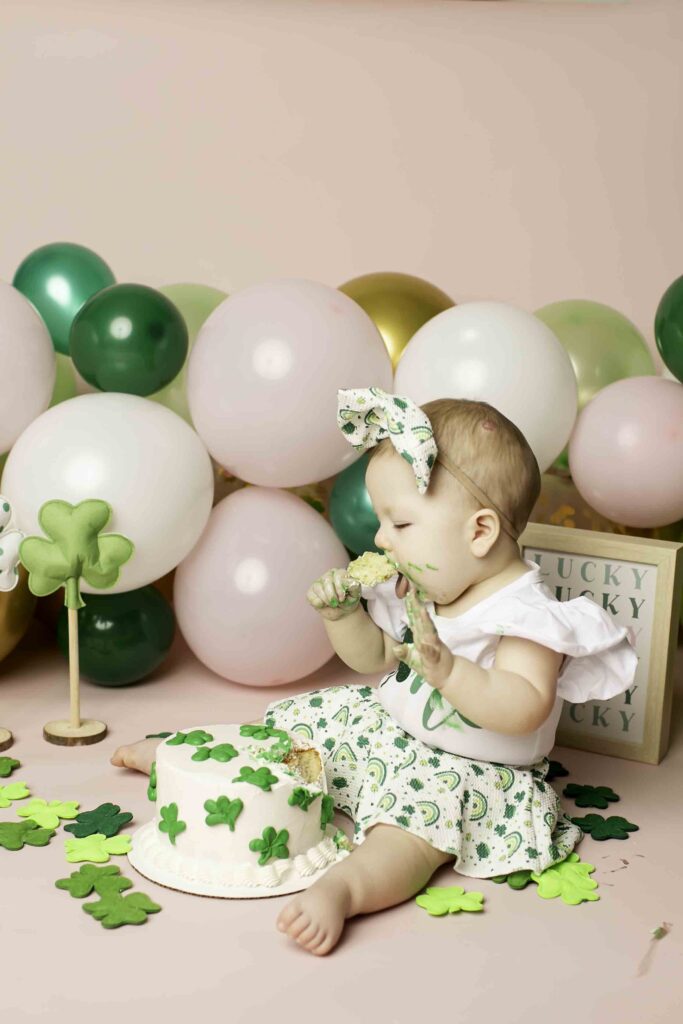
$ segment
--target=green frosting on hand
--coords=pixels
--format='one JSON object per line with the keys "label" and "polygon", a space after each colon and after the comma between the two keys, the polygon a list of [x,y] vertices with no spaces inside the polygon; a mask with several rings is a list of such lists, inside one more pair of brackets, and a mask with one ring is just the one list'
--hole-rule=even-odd
{"label": "green frosting on hand", "polygon": [[137,925],[145,923],[149,914],[160,912],[162,908],[151,900],[146,894],[136,892],[124,897],[115,892],[107,893],[100,900],[84,904],[82,909],[99,921],[105,928],[114,928],[124,925]]}
{"label": "green frosting on hand", "polygon": [[92,861],[98,863],[105,863],[109,861],[110,855],[123,855],[129,852],[132,838],[128,835],[120,835],[109,838],[99,833],[83,838],[77,838],[65,840],[66,860],[71,863],[86,861]]}
{"label": "green frosting on hand", "polygon": [[604,809],[608,807],[608,802],[618,801],[620,798],[610,787],[604,786],[595,787],[590,785],[581,785],[570,782],[563,791],[563,795],[573,798],[578,807],[596,807],[600,809]]}
{"label": "green frosting on hand", "polygon": [[202,730],[198,729],[187,733],[178,732],[171,738],[166,741],[167,745],[177,745],[186,744],[199,747],[209,742],[213,741],[213,736]]}
{"label": "green frosting on hand", "polygon": [[21,762],[8,756],[0,756],[0,778],[9,777],[15,769],[20,766]]}
{"label": "green frosting on hand", "polygon": [[637,825],[620,816],[611,816],[606,819],[601,815],[595,814],[590,814],[584,817],[577,817],[570,819],[581,828],[583,832],[589,833],[594,840],[601,841],[612,839],[624,840],[628,838],[628,832],[640,830]]}
{"label": "green frosting on hand", "polygon": [[206,824],[210,826],[221,824],[227,824],[234,833],[236,819],[242,811],[244,806],[243,801],[238,798],[233,800],[223,794],[215,800],[207,800],[204,804],[204,808],[209,812],[206,818]]}
{"label": "green frosting on hand", "polygon": [[89,585],[99,589],[112,587],[119,578],[120,568],[133,554],[134,546],[130,540],[119,534],[99,535],[111,518],[112,508],[107,502],[97,499],[86,499],[75,506],[63,500],[51,500],[44,503],[38,514],[39,525],[50,540],[35,536],[25,537],[19,547],[20,559],[29,572],[28,586],[31,592],[39,597],[54,593],[60,586],[65,586],[65,604],[72,609],[85,607],[79,589],[79,581],[82,576]]}
{"label": "green frosting on hand", "polygon": [[504,883],[507,881],[508,885],[515,890],[523,890],[531,881],[532,869],[520,869],[509,874],[492,877],[490,880],[499,883]]}
{"label": "green frosting on hand", "polygon": [[298,806],[304,811],[308,811],[311,804],[317,797],[321,795],[321,791],[312,792],[305,787],[295,787],[288,800],[288,804],[292,806]]}
{"label": "green frosting on hand", "polygon": [[263,866],[272,858],[289,858],[289,852],[286,844],[289,838],[289,833],[286,829],[282,829],[279,833],[273,827],[269,826],[263,830],[261,839],[254,839],[249,842],[249,849],[255,852],[262,851],[258,861],[259,865]]}
{"label": "green frosting on hand", "polygon": [[160,809],[161,820],[158,827],[161,832],[167,833],[171,843],[175,846],[175,840],[178,835],[187,829],[186,823],[178,819],[178,807],[176,803],[172,803]]}
{"label": "green frosting on hand", "polygon": [[133,817],[132,813],[126,812],[120,813],[120,806],[110,803],[105,803],[90,811],[82,812],[77,815],[75,824],[66,825],[64,830],[79,838],[86,837],[98,833],[104,834],[107,838],[117,834],[124,825],[131,821]]}
{"label": "green frosting on hand", "polygon": [[34,820],[22,822],[0,822],[0,846],[12,851],[20,850],[24,845],[37,846],[45,846],[56,832],[52,829],[40,828]]}
{"label": "green frosting on hand", "polygon": [[150,776],[147,792],[147,796],[149,800],[155,802],[157,797],[157,785],[156,762],[155,760],[151,765]]}
{"label": "green frosting on hand", "polygon": [[82,898],[94,891],[101,896],[113,892],[118,892],[132,888],[133,882],[120,874],[120,868],[115,865],[104,867],[97,867],[92,864],[84,864],[78,871],[72,872],[70,876],[56,881],[55,886],[59,889],[68,891],[74,898]]}
{"label": "green frosting on hand", "polygon": [[244,782],[252,784],[260,788],[265,791],[270,791],[272,785],[278,781],[278,776],[274,775],[267,766],[260,767],[259,769],[255,770],[249,766],[242,766],[240,770],[240,775],[232,780],[234,782]]}
{"label": "green frosting on hand", "polygon": [[15,782],[4,786],[0,786],[0,808],[4,808],[9,807],[12,801],[22,800],[30,796],[30,792],[27,786],[24,782]]}
{"label": "green frosting on hand", "polygon": [[466,892],[463,888],[456,886],[449,887],[431,887],[426,890],[426,894],[416,896],[415,902],[432,916],[442,916],[449,913],[457,913],[461,911],[472,912],[478,912],[483,910],[484,895],[479,892]]}
{"label": "green frosting on hand", "polygon": [[571,853],[565,860],[548,868],[540,874],[532,873],[531,877],[534,882],[538,883],[538,895],[545,899],[549,899],[560,896],[567,905],[577,905],[584,901],[594,901],[600,898],[593,890],[597,888],[597,883],[587,876],[596,869],[593,865],[581,862],[577,853]]}
{"label": "green frosting on hand", "polygon": [[60,819],[72,819],[76,817],[79,805],[78,801],[61,802],[57,800],[47,803],[44,799],[34,798],[31,803],[17,810],[19,816],[32,819],[40,826],[46,828],[55,828],[59,826]]}
{"label": "green frosting on hand", "polygon": [[333,819],[334,815],[334,801],[331,795],[325,794],[322,795],[321,808],[321,813],[320,826],[323,831],[326,827]]}

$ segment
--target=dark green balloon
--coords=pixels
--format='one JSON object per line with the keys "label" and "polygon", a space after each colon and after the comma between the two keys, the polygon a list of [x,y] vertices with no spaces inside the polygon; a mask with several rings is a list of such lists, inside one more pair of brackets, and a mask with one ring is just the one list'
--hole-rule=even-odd
{"label": "dark green balloon", "polygon": [[365,485],[365,472],[367,468],[369,456],[366,452],[354,463],[338,474],[331,492],[329,502],[329,514],[332,525],[338,537],[346,547],[357,554],[361,554],[366,551],[379,551],[374,542],[374,537],[379,528],[379,521],[376,516]]}
{"label": "dark green balloon", "polygon": [[65,355],[69,355],[69,335],[74,318],[84,304],[91,296],[115,282],[114,274],[106,263],[93,251],[83,246],[66,242],[46,244],[35,250],[24,259],[14,275],[13,286],[31,301],[43,319],[52,338],[55,349]]}
{"label": "dark green balloon", "polygon": [[[78,610],[79,656],[80,675],[84,678],[101,686],[119,686],[142,681],[162,663],[168,654],[174,637],[175,625],[174,613],[170,605],[156,587],[149,585],[135,590],[118,594],[82,594],[86,605]],[[68,659],[68,610],[64,605],[61,609],[57,624],[57,641],[62,652]]]}
{"label": "dark green balloon", "polygon": [[683,382],[683,275],[674,281],[666,291],[660,301],[656,312],[654,329],[657,347],[665,364],[671,372],[679,381]]}
{"label": "dark green balloon", "polygon": [[145,285],[126,283],[110,286],[93,296],[78,313],[72,325],[69,342],[72,359],[79,372],[89,383],[103,391],[115,391],[144,396],[150,395],[169,384],[182,369],[188,350],[188,332],[184,319],[175,305],[162,293]]}

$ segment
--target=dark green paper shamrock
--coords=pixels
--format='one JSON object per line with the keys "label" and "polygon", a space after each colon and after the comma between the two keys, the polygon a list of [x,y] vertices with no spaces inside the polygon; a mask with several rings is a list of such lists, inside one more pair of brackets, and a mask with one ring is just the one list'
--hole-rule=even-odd
{"label": "dark green paper shamrock", "polygon": [[22,822],[0,822],[0,845],[8,850],[15,851],[22,849],[24,845],[37,846],[46,846],[55,833],[53,828],[42,828],[34,821],[30,819]]}
{"label": "dark green paper shamrock", "polygon": [[68,891],[74,898],[82,898],[94,891],[101,896],[114,892],[125,891],[133,886],[133,882],[120,874],[120,867],[113,865],[98,867],[93,864],[83,864],[79,870],[71,873],[70,877],[57,880],[54,885],[60,889]]}
{"label": "dark green paper shamrock", "polygon": [[571,783],[563,789],[563,795],[574,799],[578,807],[596,807],[602,809],[607,808],[609,802],[618,801],[620,798],[610,787],[604,786],[595,787],[591,785],[582,785]]}
{"label": "dark green paper shamrock", "polygon": [[544,780],[549,782],[556,778],[568,776],[569,772],[559,761],[551,760],[549,762],[549,768]]}
{"label": "dark green paper shamrock", "polygon": [[5,778],[10,776],[14,770],[20,766],[20,762],[19,761],[7,756],[2,756],[0,759],[0,778]]}
{"label": "dark green paper shamrock", "polygon": [[320,791],[312,792],[305,787],[297,786],[290,795],[287,803],[292,806],[298,806],[304,811],[308,811],[311,804],[317,797],[321,795]]}
{"label": "dark green paper shamrock", "polygon": [[492,877],[490,880],[499,883],[506,883],[515,890],[523,890],[531,881],[532,869],[520,869],[509,874]]}
{"label": "dark green paper shamrock", "polygon": [[590,834],[594,840],[601,841],[612,839],[624,840],[628,838],[628,832],[640,830],[637,825],[620,816],[611,816],[606,819],[601,815],[595,814],[590,814],[584,817],[577,817],[570,819],[586,833]]}
{"label": "dark green paper shamrock", "polygon": [[137,925],[145,923],[149,914],[160,912],[162,908],[143,893],[136,892],[124,897],[114,892],[108,893],[100,899],[83,905],[82,909],[99,921],[107,928],[114,928],[124,925]]}
{"label": "dark green paper shamrock", "polygon": [[77,815],[76,822],[65,826],[64,830],[70,832],[76,837],[81,838],[100,833],[108,837],[116,836],[123,826],[133,819],[132,813],[126,812],[120,813],[120,806],[110,803],[100,804],[95,810],[82,812]]}
{"label": "dark green paper shamrock", "polygon": [[263,866],[272,858],[289,858],[289,852],[286,844],[289,838],[289,831],[283,828],[279,833],[271,826],[267,826],[262,833],[262,838],[258,838],[254,839],[249,842],[249,849],[255,852],[261,851],[258,861],[259,865]]}
{"label": "dark green paper shamrock", "polygon": [[151,766],[150,775],[150,779],[147,790],[147,796],[150,801],[156,801],[157,795],[157,784],[156,761],[154,761]]}
{"label": "dark green paper shamrock", "polygon": [[161,821],[158,826],[160,831],[168,834],[170,842],[175,846],[175,840],[178,835],[187,829],[186,823],[178,819],[178,807],[175,802],[161,808],[160,811]]}
{"label": "dark green paper shamrock", "polygon": [[234,833],[236,819],[242,811],[244,806],[243,801],[238,798],[233,800],[223,794],[214,801],[209,799],[204,804],[205,810],[209,812],[206,818],[206,824],[210,826],[222,824],[227,824]]}
{"label": "dark green paper shamrock", "polygon": [[134,544],[121,534],[100,534],[111,518],[113,511],[108,502],[97,499],[86,499],[76,505],[58,499],[45,502],[38,512],[38,522],[48,539],[36,536],[25,537],[19,547],[20,558],[29,573],[29,590],[38,597],[48,595],[65,586],[65,605],[72,610],[84,607],[79,588],[81,576],[90,585],[99,589],[111,587],[118,581],[121,566],[130,559],[134,551]]}
{"label": "dark green paper shamrock", "polygon": [[256,770],[253,769],[249,766],[242,766],[240,770],[240,775],[232,780],[234,782],[246,782],[257,786],[265,791],[270,791],[272,785],[278,781],[278,777],[272,773],[267,766],[263,766]]}

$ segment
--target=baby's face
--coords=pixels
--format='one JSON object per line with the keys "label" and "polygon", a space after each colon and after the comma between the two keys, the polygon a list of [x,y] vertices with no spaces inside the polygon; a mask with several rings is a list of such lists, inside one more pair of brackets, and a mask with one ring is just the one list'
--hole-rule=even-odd
{"label": "baby's face", "polygon": [[477,508],[468,494],[443,471],[433,472],[427,492],[421,495],[418,490],[415,476],[410,466],[397,452],[386,451],[370,460],[365,479],[366,487],[380,524],[374,539],[376,545],[398,564],[401,572],[414,581],[424,600],[440,605],[447,605],[455,601],[472,582],[476,559],[472,553],[467,537],[467,524]]}

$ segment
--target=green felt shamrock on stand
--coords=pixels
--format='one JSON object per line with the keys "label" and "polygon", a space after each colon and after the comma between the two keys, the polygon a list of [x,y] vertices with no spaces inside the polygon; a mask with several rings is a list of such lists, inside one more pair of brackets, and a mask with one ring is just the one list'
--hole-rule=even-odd
{"label": "green felt shamrock on stand", "polygon": [[101,534],[114,512],[106,500],[86,499],[76,505],[57,499],[45,502],[40,509],[37,520],[48,539],[36,536],[24,537],[19,547],[20,560],[29,572],[28,587],[35,596],[47,596],[63,586],[65,590],[65,604],[68,610],[70,697],[70,719],[46,723],[43,735],[48,741],[64,745],[96,742],[106,735],[106,724],[90,720],[81,721],[80,712],[78,643],[78,609],[84,607],[79,585],[81,577],[91,586],[100,589],[110,588],[118,581],[121,566],[130,559],[134,551],[134,544],[121,534]]}

